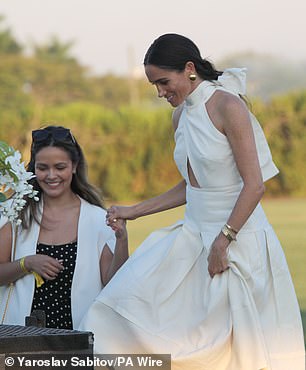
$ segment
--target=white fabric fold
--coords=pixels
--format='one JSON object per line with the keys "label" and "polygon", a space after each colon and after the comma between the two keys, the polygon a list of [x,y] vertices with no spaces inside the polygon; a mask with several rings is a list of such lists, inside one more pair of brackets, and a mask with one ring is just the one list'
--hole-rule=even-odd
{"label": "white fabric fold", "polygon": [[244,68],[231,68],[225,69],[221,76],[219,76],[218,81],[224,88],[236,94],[246,95],[246,74],[247,68],[243,67]]}

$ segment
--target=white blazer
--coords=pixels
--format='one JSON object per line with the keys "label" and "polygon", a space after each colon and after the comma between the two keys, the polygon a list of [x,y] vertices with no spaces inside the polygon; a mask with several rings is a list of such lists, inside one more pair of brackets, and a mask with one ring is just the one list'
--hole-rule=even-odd
{"label": "white blazer", "polygon": [[[71,305],[73,328],[77,329],[81,320],[96,297],[100,292],[103,287],[100,275],[100,257],[105,243],[109,246],[112,252],[114,252],[116,239],[113,231],[105,222],[106,211],[99,207],[95,206],[80,198],[81,204],[78,228],[77,252],[75,269],[72,282],[71,293]],[[21,278],[16,281],[9,300],[8,307],[5,317],[4,324],[19,325],[25,325],[25,316],[30,315],[35,287],[35,280],[32,273]],[[36,250],[40,228],[39,224],[34,221],[29,231],[22,230],[18,233],[16,247],[16,260],[28,255],[36,254]],[[0,290],[0,320],[4,311],[8,293],[8,286],[3,286]]]}

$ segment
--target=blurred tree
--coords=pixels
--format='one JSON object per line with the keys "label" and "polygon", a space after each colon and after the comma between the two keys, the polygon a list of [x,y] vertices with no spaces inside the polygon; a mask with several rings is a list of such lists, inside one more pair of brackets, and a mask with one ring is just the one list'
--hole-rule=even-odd
{"label": "blurred tree", "polygon": [[[72,42],[62,43],[55,36],[43,45],[35,45],[33,55],[29,57],[22,54],[23,49],[14,38],[9,28],[1,31],[2,16],[0,22],[0,134],[1,138],[20,150],[24,154],[28,155],[32,129],[51,123],[69,126],[84,148],[88,161],[91,180],[102,189],[109,199],[122,201],[134,198],[142,199],[160,193],[176,183],[180,177],[173,161],[173,131],[171,123],[171,109],[165,99],[156,99],[156,89],[149,84],[144,76],[137,76],[133,82],[133,89],[137,89],[137,99],[133,99],[129,77],[112,75],[94,76],[71,55]],[[263,99],[253,90],[248,94],[252,110],[262,125],[271,148],[274,159],[281,173],[266,184],[268,195],[306,195],[305,183],[306,179],[305,165],[306,159],[306,92],[302,90],[294,93],[288,93]],[[267,58],[263,58],[256,69],[256,64],[252,64],[250,89],[256,88],[257,77],[252,80],[254,70],[267,81],[272,78],[269,92],[275,89],[273,76],[278,75],[277,84],[286,79],[290,74],[286,73],[287,69],[277,69]],[[240,58],[241,63],[231,61],[224,68],[234,66],[249,66]],[[295,77],[303,81],[303,73],[297,69]]]}
{"label": "blurred tree", "polygon": [[42,45],[38,45],[34,43],[33,46],[34,54],[37,59],[49,62],[74,63],[77,63],[77,60],[71,54],[71,49],[74,45],[74,41],[62,42],[59,40],[57,36],[53,35],[46,43]]}
{"label": "blurred tree", "polygon": [[91,81],[92,93],[91,98],[93,102],[100,103],[107,107],[115,109],[117,107],[121,105],[139,105],[143,108],[144,103],[149,101],[156,105],[156,93],[144,78],[135,78],[133,85],[137,90],[139,98],[135,101],[133,99],[131,95],[134,92],[131,92],[130,78],[117,76],[112,74],[107,74],[107,75],[96,77],[98,76],[91,77]]}
{"label": "blurred tree", "polygon": [[13,36],[11,30],[8,28],[3,28],[3,24],[6,18],[2,15],[0,15],[0,54],[19,54],[23,51],[22,47],[16,40]]}

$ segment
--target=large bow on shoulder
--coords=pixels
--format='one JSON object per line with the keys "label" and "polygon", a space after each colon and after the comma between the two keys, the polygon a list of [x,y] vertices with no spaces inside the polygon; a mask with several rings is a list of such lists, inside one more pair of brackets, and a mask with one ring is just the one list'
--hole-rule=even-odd
{"label": "large bow on shoulder", "polygon": [[246,74],[247,68],[228,68],[230,69],[225,69],[222,75],[218,77],[218,82],[225,88],[230,91],[236,94],[246,95]]}

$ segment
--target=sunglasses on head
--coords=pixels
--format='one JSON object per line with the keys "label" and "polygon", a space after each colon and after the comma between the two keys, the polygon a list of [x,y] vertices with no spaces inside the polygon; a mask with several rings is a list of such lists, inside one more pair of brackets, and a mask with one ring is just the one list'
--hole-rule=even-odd
{"label": "sunglasses on head", "polygon": [[33,143],[36,143],[45,141],[48,139],[52,138],[54,141],[59,142],[70,142],[74,144],[75,144],[75,140],[69,129],[62,127],[51,128],[44,128],[32,131],[32,137]]}

